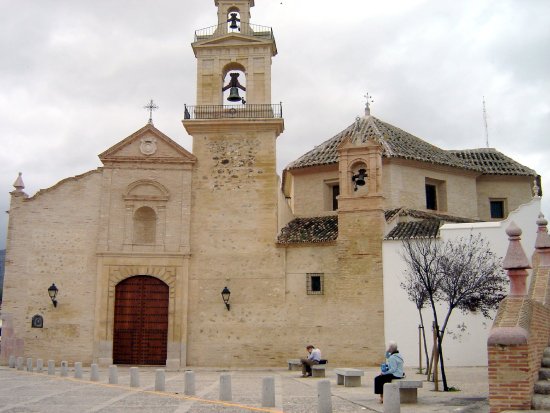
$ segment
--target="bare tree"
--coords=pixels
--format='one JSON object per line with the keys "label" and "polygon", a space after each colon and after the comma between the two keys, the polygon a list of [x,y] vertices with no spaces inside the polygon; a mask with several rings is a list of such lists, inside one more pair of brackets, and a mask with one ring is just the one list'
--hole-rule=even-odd
{"label": "bare tree", "polygon": [[[401,285],[407,292],[410,298],[419,294],[413,290],[419,289],[423,290],[431,307],[436,331],[444,392],[449,390],[445,372],[442,343],[452,311],[457,308],[465,313],[480,311],[483,316],[489,317],[492,310],[497,308],[506,291],[507,279],[501,265],[501,259],[491,251],[488,243],[479,235],[444,242],[431,238],[404,240],[401,254],[407,266],[405,274],[405,282]],[[446,304],[447,309],[441,326],[436,308],[437,301]]]}
{"label": "bare tree", "polygon": [[[428,375],[429,369],[429,365],[430,361],[428,353],[426,337],[425,330],[425,326],[423,317],[422,310],[426,306],[428,298],[425,289],[419,284],[414,282],[414,280],[410,278],[406,278],[405,282],[401,283],[401,286],[407,293],[409,300],[414,303],[418,311],[420,322],[420,327],[422,331],[422,335],[424,347],[424,351],[427,364],[426,371]],[[419,372],[422,373],[421,369]]]}

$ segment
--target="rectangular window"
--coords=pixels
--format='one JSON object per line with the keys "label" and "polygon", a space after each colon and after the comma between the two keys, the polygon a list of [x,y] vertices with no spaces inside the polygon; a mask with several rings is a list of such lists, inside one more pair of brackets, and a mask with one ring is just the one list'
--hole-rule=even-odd
{"label": "rectangular window", "polygon": [[306,278],[306,282],[307,286],[306,285],[308,295],[324,295],[324,274],[320,273],[308,273]]}
{"label": "rectangular window", "polygon": [[340,193],[339,180],[337,179],[327,179],[329,180],[324,180],[323,185],[323,211],[338,211],[338,197]]}
{"label": "rectangular window", "polygon": [[447,194],[446,181],[425,177],[425,182],[426,209],[430,210],[439,211],[443,212],[447,210]]}
{"label": "rectangular window", "polygon": [[340,193],[340,189],[339,185],[333,185],[332,188],[332,210],[334,211],[338,210],[338,201],[337,197],[338,197]]}
{"label": "rectangular window", "polygon": [[490,209],[491,219],[503,219],[505,216],[505,204],[504,200],[490,200]]}
{"label": "rectangular window", "polygon": [[426,209],[435,210],[437,210],[437,189],[435,185],[430,184],[426,184],[425,186],[426,198]]}

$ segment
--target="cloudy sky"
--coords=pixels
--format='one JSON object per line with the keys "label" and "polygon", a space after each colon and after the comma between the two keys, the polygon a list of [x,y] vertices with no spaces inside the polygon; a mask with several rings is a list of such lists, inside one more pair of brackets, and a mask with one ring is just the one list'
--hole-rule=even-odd
{"label": "cloudy sky", "polygon": [[[286,131],[278,140],[278,169],[351,124],[363,111],[366,91],[375,97],[371,114],[445,149],[486,147],[482,102],[485,95],[488,118],[489,144],[543,175],[543,188],[550,192],[550,28],[550,0],[363,0],[256,0],[251,23],[274,27],[279,54],[273,61],[272,101],[283,103]],[[142,107],[152,98],[161,107],[154,114],[155,126],[191,151],[191,141],[181,124],[184,104],[195,104],[196,62],[190,46],[195,30],[217,24],[214,0],[0,0],[0,117],[0,138],[4,149],[0,154],[0,211],[9,209],[9,195],[18,172],[22,172],[28,195],[64,179],[101,166],[97,155],[146,124],[149,115]],[[0,249],[5,245],[7,213],[0,220]],[[543,211],[549,216],[550,200],[543,200]]]}

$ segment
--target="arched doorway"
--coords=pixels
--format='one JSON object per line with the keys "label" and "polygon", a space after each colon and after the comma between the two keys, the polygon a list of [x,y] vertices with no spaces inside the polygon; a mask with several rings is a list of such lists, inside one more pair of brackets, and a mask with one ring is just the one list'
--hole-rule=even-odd
{"label": "arched doorway", "polygon": [[146,276],[135,276],[121,281],[115,288],[115,301],[113,347],[113,364],[159,365],[165,365],[167,356],[168,315],[169,301],[169,286],[162,281],[154,277]]}

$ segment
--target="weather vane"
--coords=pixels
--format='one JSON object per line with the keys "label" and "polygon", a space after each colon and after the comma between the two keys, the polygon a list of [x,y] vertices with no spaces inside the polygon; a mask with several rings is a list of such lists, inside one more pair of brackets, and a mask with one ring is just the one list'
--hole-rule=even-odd
{"label": "weather vane", "polygon": [[370,104],[375,102],[372,96],[367,92],[364,96],[366,100],[365,109],[365,114],[366,116],[370,116]]}
{"label": "weather vane", "polygon": [[153,110],[155,110],[159,108],[157,105],[155,105],[153,100],[151,99],[148,105],[144,106],[144,109],[147,109],[149,112],[149,119],[148,123],[152,125],[153,125],[152,114]]}

